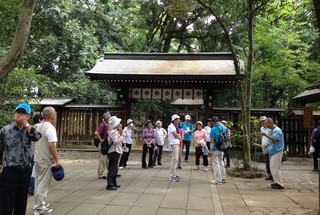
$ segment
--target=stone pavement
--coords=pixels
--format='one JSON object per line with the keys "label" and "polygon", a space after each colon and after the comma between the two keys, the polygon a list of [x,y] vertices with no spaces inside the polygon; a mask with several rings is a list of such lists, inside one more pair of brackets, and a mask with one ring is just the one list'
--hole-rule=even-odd
{"label": "stone pavement", "polygon": [[[170,161],[168,152],[164,152],[163,165],[147,169],[141,169],[141,151],[135,151],[131,154],[127,169],[118,171],[123,176],[117,180],[122,187],[116,191],[106,190],[106,180],[97,179],[97,152],[69,151],[61,151],[59,152],[65,171],[65,179],[60,182],[52,181],[47,201],[51,206],[54,215],[104,215],[109,214],[120,215],[124,214],[137,215],[172,215],[203,215],[213,214],[218,215],[275,214],[294,214],[298,215],[305,214],[318,214],[319,200],[319,175],[311,171],[312,167],[312,158],[288,158],[287,162],[283,162],[282,171],[285,184],[285,190],[274,190],[270,188],[270,182],[263,179],[246,179],[227,177],[227,184],[219,185],[209,184],[212,179],[212,171],[206,172],[202,170],[193,170],[195,156],[191,155],[190,163],[183,163],[183,169],[177,171],[181,178],[181,182],[170,182],[168,178]],[[32,208],[34,204],[34,198],[29,196],[27,214],[32,214]],[[259,167],[263,168],[263,164],[259,163]]]}

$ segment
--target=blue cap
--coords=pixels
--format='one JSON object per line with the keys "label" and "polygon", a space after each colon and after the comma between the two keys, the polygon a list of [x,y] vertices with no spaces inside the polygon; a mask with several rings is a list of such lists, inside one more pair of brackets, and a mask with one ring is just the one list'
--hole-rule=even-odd
{"label": "blue cap", "polygon": [[25,110],[26,113],[29,114],[31,113],[31,107],[27,104],[19,104],[15,109],[16,112],[18,109],[22,109]]}
{"label": "blue cap", "polygon": [[57,181],[60,181],[64,179],[64,170],[62,166],[58,167],[58,168],[54,166],[51,168],[53,174],[53,178]]}

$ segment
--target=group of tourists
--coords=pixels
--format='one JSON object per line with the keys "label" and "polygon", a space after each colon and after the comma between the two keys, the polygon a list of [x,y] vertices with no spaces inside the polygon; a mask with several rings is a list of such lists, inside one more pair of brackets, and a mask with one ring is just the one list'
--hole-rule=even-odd
{"label": "group of tourists", "polygon": [[56,148],[57,136],[56,130],[52,123],[56,118],[56,110],[52,107],[46,107],[42,110],[43,115],[37,115],[34,117],[35,125],[31,126],[28,122],[31,116],[31,107],[27,104],[20,104],[15,108],[14,117],[14,122],[4,127],[0,131],[0,161],[3,167],[0,176],[0,215],[24,215],[26,211],[28,193],[34,194],[35,204],[33,208],[35,215],[52,213],[52,210],[46,202],[48,191],[52,177],[58,180],[62,180],[64,176],[63,168],[61,166]]}
{"label": "group of tourists", "polygon": [[[189,154],[192,141],[195,143],[195,170],[200,170],[200,158],[203,158],[204,171],[208,172],[208,154],[211,153],[210,156],[214,174],[214,178],[211,182],[215,184],[219,184],[226,183],[226,173],[225,168],[230,166],[230,152],[231,142],[230,138],[231,132],[226,126],[226,121],[219,122],[219,118],[215,116],[207,120],[207,124],[204,129],[201,121],[196,122],[195,127],[192,125],[190,115],[185,115],[185,121],[180,122],[180,115],[174,114],[171,118],[171,122],[166,131],[162,126],[162,121],[156,121],[156,129],[153,128],[152,120],[148,120],[145,124],[145,128],[143,131],[142,168],[152,168],[156,165],[162,165],[161,160],[164,142],[167,135],[168,139],[168,147],[171,154],[171,161],[169,179],[177,183],[181,179],[177,174],[177,168],[182,170],[182,155],[185,147],[184,162],[189,164]],[[224,150],[219,150],[216,144],[220,137],[220,132],[226,132],[230,145]],[[227,165],[224,164],[224,151],[227,151],[226,155]],[[148,164],[146,161],[146,155],[149,151],[149,155]]]}
{"label": "group of tourists", "polygon": [[[15,214],[22,215],[26,213],[27,197],[29,193],[34,195],[35,201],[34,211],[35,215],[52,213],[52,210],[46,202],[48,191],[52,177],[57,180],[63,180],[64,174],[56,148],[57,136],[56,130],[52,123],[56,118],[56,110],[52,107],[45,107],[42,113],[34,116],[34,127],[28,123],[31,116],[31,107],[27,104],[20,104],[15,108],[14,117],[14,122],[0,129],[0,161],[3,167],[0,176],[0,214],[7,215]],[[231,132],[227,125],[226,121],[221,121],[215,116],[207,120],[207,124],[203,129],[203,123],[199,121],[192,125],[190,116],[186,114],[184,122],[180,122],[180,115],[173,114],[167,130],[163,128],[161,121],[156,121],[154,130],[152,120],[146,121],[143,133],[142,168],[152,168],[156,165],[162,165],[162,156],[165,139],[168,138],[168,148],[171,154],[171,160],[169,174],[169,181],[178,182],[182,179],[177,173],[177,169],[182,169],[182,155],[185,147],[184,162],[188,164],[190,148],[193,139],[195,146],[195,170],[200,170],[200,158],[203,158],[204,171],[208,171],[209,158],[213,169],[213,184],[221,184],[226,183],[226,168],[230,167],[230,153],[231,141],[227,148],[222,150],[218,146],[222,131],[230,141]],[[117,190],[120,186],[117,182],[117,178],[122,176],[118,174],[118,169],[126,169],[131,150],[134,123],[132,119],[127,119],[124,129],[121,123],[121,119],[106,112],[102,118],[102,122],[96,130],[95,135],[99,142],[98,146],[100,150],[105,140],[109,145],[107,155],[103,155],[99,149],[98,175],[99,179],[107,179],[106,190]],[[260,120],[261,125],[262,149],[264,155],[267,174],[265,180],[273,180],[271,187],[275,189],[283,189],[284,185],[280,170],[284,147],[284,139],[282,130],[274,124],[274,120],[261,115]],[[318,162],[320,139],[320,120],[311,135],[311,143],[314,148],[314,171],[318,171]],[[146,163],[146,155],[149,151],[149,159]],[[227,161],[225,166],[224,157]],[[107,167],[107,176],[105,173]]]}

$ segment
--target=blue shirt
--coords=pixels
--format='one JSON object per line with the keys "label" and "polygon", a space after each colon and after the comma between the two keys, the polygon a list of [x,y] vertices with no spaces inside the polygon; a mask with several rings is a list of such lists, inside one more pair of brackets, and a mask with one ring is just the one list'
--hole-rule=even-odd
{"label": "blue shirt", "polygon": [[282,131],[279,127],[275,126],[274,127],[271,131],[270,137],[271,135],[271,137],[276,139],[276,142],[273,142],[271,141],[268,148],[268,152],[270,156],[272,156],[280,152],[283,152],[284,148],[284,136]]}
{"label": "blue shirt", "polygon": [[214,139],[214,143],[213,147],[210,144],[210,148],[213,148],[213,149],[213,151],[219,151],[217,147],[216,148],[216,143],[219,141],[220,137],[220,132],[226,132],[226,128],[223,126],[219,124],[215,124],[211,129],[210,134],[210,138],[213,139]]}
{"label": "blue shirt", "polygon": [[191,141],[192,139],[192,133],[187,132],[188,130],[193,131],[194,128],[193,127],[191,123],[182,122],[181,124],[180,122],[180,127],[183,129],[184,133],[184,135],[183,140],[187,140]]}

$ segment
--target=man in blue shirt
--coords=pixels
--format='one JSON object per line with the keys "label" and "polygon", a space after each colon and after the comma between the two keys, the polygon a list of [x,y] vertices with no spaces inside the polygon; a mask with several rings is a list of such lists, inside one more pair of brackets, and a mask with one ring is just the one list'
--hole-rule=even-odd
{"label": "man in blue shirt", "polygon": [[217,116],[213,116],[212,119],[213,126],[212,126],[210,134],[211,141],[210,142],[210,149],[212,149],[213,155],[211,158],[212,159],[213,171],[213,180],[210,182],[214,184],[219,184],[226,183],[226,172],[223,159],[223,151],[218,149],[216,145],[220,138],[220,133],[222,132],[226,132],[226,128],[219,123],[219,120]]}
{"label": "man in blue shirt", "polygon": [[190,146],[192,138],[192,134],[194,129],[190,121],[191,119],[190,115],[186,115],[185,118],[185,122],[180,123],[180,127],[183,129],[184,133],[183,142],[183,146],[182,151],[186,146],[185,162],[189,163],[188,162],[188,158],[190,149]]}
{"label": "man in blue shirt", "polygon": [[271,118],[267,118],[265,121],[265,125],[266,127],[271,129],[271,131],[270,135],[267,134],[263,132],[261,132],[261,134],[271,140],[271,141],[268,147],[268,152],[270,156],[270,168],[271,172],[274,182],[271,186],[273,189],[283,189],[284,187],[284,183],[283,183],[280,170],[284,147],[284,138],[282,130],[277,126],[276,126]]}

